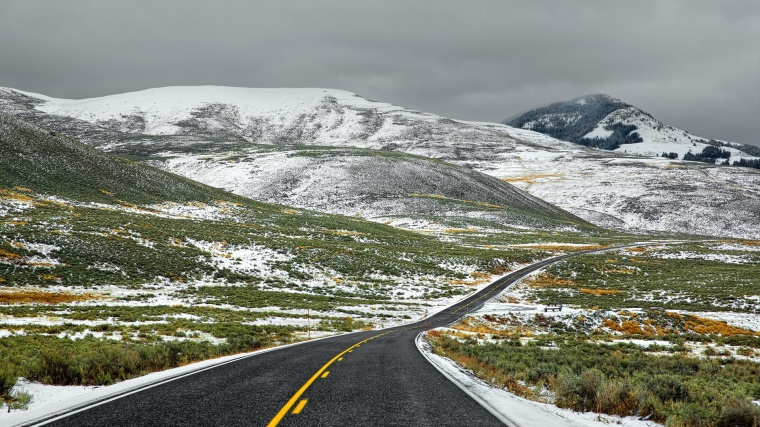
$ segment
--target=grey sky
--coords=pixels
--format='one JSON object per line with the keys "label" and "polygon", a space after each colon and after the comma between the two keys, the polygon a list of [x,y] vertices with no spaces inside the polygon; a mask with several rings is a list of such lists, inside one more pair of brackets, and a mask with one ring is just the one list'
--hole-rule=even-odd
{"label": "grey sky", "polygon": [[604,92],[640,107],[665,122],[703,136],[760,145],[760,0],[568,1],[259,1],[64,1],[5,0],[0,2],[0,85],[61,97],[82,98],[170,85],[222,85],[252,87],[329,87],[355,92],[365,97],[460,119],[497,121],[534,107],[590,93]]}

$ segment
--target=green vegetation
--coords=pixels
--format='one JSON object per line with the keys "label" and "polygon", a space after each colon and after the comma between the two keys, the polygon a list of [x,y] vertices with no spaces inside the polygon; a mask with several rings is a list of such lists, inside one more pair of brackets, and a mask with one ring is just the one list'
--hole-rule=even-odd
{"label": "green vegetation", "polygon": [[578,411],[591,411],[623,416],[648,416],[669,426],[757,426],[760,422],[760,409],[751,401],[760,399],[760,332],[690,311],[733,312],[738,319],[751,318],[760,308],[757,299],[760,255],[757,241],[726,240],[631,248],[614,252],[574,257],[546,268],[543,272],[525,279],[502,298],[511,303],[566,304],[577,310],[546,313],[539,310],[469,316],[449,329],[431,331],[429,338],[435,351],[473,370],[478,376],[519,395]]}
{"label": "green vegetation", "polygon": [[[623,308],[632,307],[678,309],[700,311],[737,311],[760,313],[760,305],[744,297],[757,294],[760,275],[760,251],[716,249],[721,243],[692,243],[638,251],[589,255],[572,258],[547,268],[545,274],[531,281],[530,298],[540,302],[554,302],[574,305],[586,308]],[[734,262],[723,262],[724,257],[729,257]]]}
{"label": "green vegetation", "polygon": [[7,337],[0,341],[0,358],[3,362],[1,373],[10,372],[44,384],[71,385],[103,385],[213,357],[254,350],[281,343],[290,336],[289,331],[259,328],[256,334],[235,336],[218,345],[202,341],[141,342],[104,340],[88,337],[76,340],[40,335]]}
{"label": "green vegetation", "polygon": [[559,337],[538,338],[523,346],[519,341],[478,344],[476,340],[461,340],[441,335],[431,338],[436,352],[461,363],[483,378],[491,378],[496,385],[524,397],[539,399],[545,389],[552,393],[556,405],[578,411],[593,411],[624,416],[635,415],[643,416],[652,415],[653,420],[673,426],[754,426],[760,422],[760,409],[749,400],[760,398],[760,363],[731,358],[699,359],[678,354],[670,355],[657,354],[659,349],[627,344],[600,344]]}

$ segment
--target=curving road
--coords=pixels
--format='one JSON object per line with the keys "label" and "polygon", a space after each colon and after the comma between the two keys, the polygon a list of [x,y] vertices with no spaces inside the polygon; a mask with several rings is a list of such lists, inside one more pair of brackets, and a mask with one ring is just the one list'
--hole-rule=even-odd
{"label": "curving road", "polygon": [[24,425],[83,426],[363,426],[370,425],[395,426],[498,426],[502,422],[446,378],[421,355],[415,344],[415,337],[425,328],[444,326],[457,320],[469,311],[478,309],[485,302],[525,275],[558,261],[573,256],[627,247],[620,247],[583,251],[547,259],[516,271],[496,281],[472,296],[420,322],[384,330],[354,333],[309,342],[247,357],[190,375],[148,387],[137,392],[72,410],[68,413]]}

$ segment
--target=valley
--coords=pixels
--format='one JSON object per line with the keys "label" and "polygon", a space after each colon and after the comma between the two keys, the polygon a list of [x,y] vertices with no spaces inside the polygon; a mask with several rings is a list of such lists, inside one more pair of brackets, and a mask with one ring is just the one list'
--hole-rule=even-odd
{"label": "valley", "polygon": [[[654,240],[663,244],[567,259],[519,281],[481,309],[430,333],[432,348],[518,395],[581,411],[603,409],[599,401],[588,405],[554,387],[574,381],[589,367],[549,358],[558,348],[643,358],[648,361],[678,359],[702,373],[702,360],[743,377],[757,368],[758,326],[750,320],[758,314],[757,245],[760,238],[760,171],[584,147],[504,124],[458,121],[369,100],[347,92],[324,89],[249,89],[210,87],[163,88],[87,100],[65,100],[0,88],[0,361],[7,404],[25,405],[17,379],[51,385],[105,385],[203,360],[355,331],[371,331],[408,324],[447,309],[506,274],[557,255]],[[603,407],[605,413],[625,417],[647,413],[659,422],[686,419],[688,405],[726,406],[725,396],[695,400],[653,400],[648,407]],[[477,359],[493,347],[505,357],[522,352],[548,356],[542,373],[504,370],[495,359]],[[756,381],[747,380],[730,389],[739,412],[753,414],[745,403],[760,398]],[[604,384],[618,387],[618,370],[604,371]],[[724,415],[712,409],[693,419],[715,420]],[[698,385],[678,376],[673,383],[692,391]],[[547,304],[563,304],[560,312],[543,312]]]}

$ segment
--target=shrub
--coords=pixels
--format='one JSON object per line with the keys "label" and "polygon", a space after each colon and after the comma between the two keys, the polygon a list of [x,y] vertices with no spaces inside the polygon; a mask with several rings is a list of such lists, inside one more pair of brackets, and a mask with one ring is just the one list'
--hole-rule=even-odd
{"label": "shrub", "polygon": [[11,393],[18,379],[16,372],[16,367],[7,362],[3,361],[4,362],[0,362],[0,398],[3,398]]}
{"label": "shrub", "polygon": [[576,411],[584,412],[597,410],[599,403],[599,397],[606,380],[604,374],[600,371],[596,369],[591,369],[578,376],[576,375],[560,374],[558,378],[556,387],[554,391],[556,398],[555,402],[558,406],[572,409]]}
{"label": "shrub", "polygon": [[752,427],[756,427],[760,426],[760,409],[751,402],[745,399],[730,399],[721,410],[717,425],[719,427],[736,427],[741,426]]}

